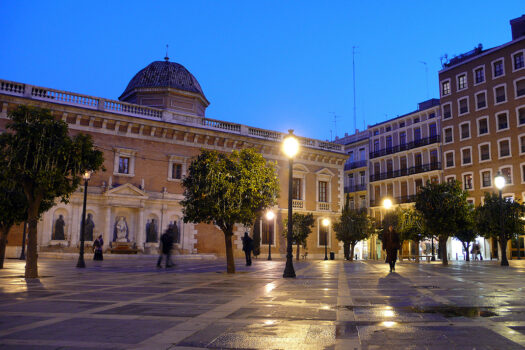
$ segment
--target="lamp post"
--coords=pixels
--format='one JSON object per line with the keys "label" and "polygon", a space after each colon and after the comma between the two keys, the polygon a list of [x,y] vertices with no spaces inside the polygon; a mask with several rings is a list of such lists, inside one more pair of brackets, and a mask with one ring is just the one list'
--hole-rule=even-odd
{"label": "lamp post", "polygon": [[327,253],[328,235],[328,227],[330,223],[330,221],[328,218],[324,218],[322,221],[322,224],[325,228],[325,256],[324,260],[328,260]]}
{"label": "lamp post", "polygon": [[79,268],[85,268],[84,255],[84,244],[85,236],[84,238],[85,228],[86,205],[87,197],[88,182],[91,175],[91,171],[85,171],[82,177],[84,180],[84,190],[83,207],[81,224],[80,235],[80,243],[79,258],[76,267]]}
{"label": "lamp post", "polygon": [[[494,183],[499,192],[500,206],[500,228],[502,235],[503,233],[503,211],[502,194],[502,190],[504,187],[506,183],[505,177],[498,171],[494,179]],[[503,260],[503,257],[500,258]]]}
{"label": "lamp post", "polygon": [[266,218],[268,221],[268,256],[267,260],[272,260],[271,255],[272,236],[272,233],[270,229],[270,224],[273,220],[275,216],[275,214],[271,210],[266,213]]}
{"label": "lamp post", "polygon": [[286,136],[283,141],[283,150],[289,160],[289,180],[288,203],[288,213],[287,236],[287,245],[286,264],[285,269],[283,275],[284,278],[295,278],[296,276],[293,265],[292,244],[292,232],[293,228],[292,215],[292,204],[293,188],[292,190],[293,182],[293,159],[299,150],[299,144],[298,140],[294,137],[292,128],[289,131],[289,135]]}

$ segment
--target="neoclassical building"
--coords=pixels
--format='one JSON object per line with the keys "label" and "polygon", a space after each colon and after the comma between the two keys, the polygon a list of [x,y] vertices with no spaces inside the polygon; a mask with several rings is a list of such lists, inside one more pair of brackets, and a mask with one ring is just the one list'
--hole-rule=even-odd
{"label": "neoclassical building", "polygon": [[[106,242],[113,242],[119,239],[129,241],[139,252],[154,253],[158,250],[159,235],[171,225],[177,226],[176,251],[181,254],[210,253],[224,255],[224,235],[215,225],[199,223],[184,223],[180,201],[183,197],[182,181],[192,159],[203,149],[212,149],[224,152],[253,147],[269,161],[276,162],[281,191],[274,221],[259,220],[257,224],[262,236],[261,254],[267,254],[269,243],[273,248],[272,254],[284,255],[286,241],[282,235],[283,221],[287,214],[288,172],[288,160],[281,151],[281,142],[285,133],[208,118],[204,115],[209,102],[196,78],[183,66],[165,59],[151,63],[133,77],[118,100],[114,100],[9,81],[0,80],[0,132],[5,132],[8,113],[19,105],[39,106],[50,109],[55,117],[68,123],[71,134],[86,133],[93,137],[96,147],[104,153],[106,172],[96,172],[89,181],[87,200],[88,240],[101,234]],[[330,227],[326,233],[319,221],[327,217],[333,221],[339,216],[344,192],[344,164],[347,158],[341,145],[298,136],[302,147],[294,162],[293,199],[294,212],[313,213],[317,221],[307,243],[309,257],[324,257],[324,246],[342,257],[342,249]],[[43,215],[38,227],[39,251],[78,252],[83,193],[81,188],[72,195],[69,204],[59,203]],[[9,238],[8,256],[17,255],[21,245],[21,229],[14,229]],[[240,236],[247,229],[239,225],[236,230],[235,248],[238,255],[242,253]]]}

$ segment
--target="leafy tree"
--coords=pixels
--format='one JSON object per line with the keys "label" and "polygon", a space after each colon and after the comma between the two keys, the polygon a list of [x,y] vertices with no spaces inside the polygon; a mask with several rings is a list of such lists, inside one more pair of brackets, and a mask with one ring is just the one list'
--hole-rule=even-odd
{"label": "leafy tree", "polygon": [[415,257],[417,263],[419,260],[419,247],[421,240],[425,239],[428,235],[424,222],[423,218],[420,212],[411,208],[407,208],[399,210],[398,223],[398,227],[397,229],[400,236],[401,241],[405,241],[410,240],[414,242],[418,250]]}
{"label": "leafy tree", "polygon": [[525,206],[519,202],[506,199],[500,199],[497,194],[486,193],[483,205],[476,208],[476,226],[480,234],[486,237],[496,239],[500,245],[501,253],[501,266],[509,266],[506,253],[508,240],[517,238],[517,236],[525,234],[525,221],[523,218],[525,214]]}
{"label": "leafy tree", "polygon": [[215,224],[223,231],[225,239],[227,263],[227,273],[235,273],[232,239],[234,224],[243,224],[250,227],[259,214],[266,208],[273,206],[279,193],[279,186],[273,163],[267,163],[263,157],[253,149],[244,149],[230,154],[225,154],[215,151],[203,150],[199,156],[191,163],[187,177],[183,181],[185,199],[181,203],[183,207],[184,222],[202,222]]}
{"label": "leafy tree", "polygon": [[470,208],[469,209],[464,219],[459,221],[458,228],[454,235],[458,240],[460,240],[466,253],[466,261],[470,261],[470,256],[469,252],[471,242],[475,240],[478,235],[476,231],[475,224],[474,210]]}
{"label": "leafy tree", "polygon": [[369,238],[374,231],[371,219],[368,217],[366,208],[363,208],[356,210],[349,208],[349,199],[348,195],[345,201],[345,205],[342,210],[342,214],[339,220],[333,224],[333,228],[336,234],[336,238],[343,243],[344,253],[345,259],[353,261],[355,245],[360,241]]}
{"label": "leafy tree", "polygon": [[416,197],[416,202],[415,206],[423,218],[425,226],[430,234],[438,237],[442,260],[443,265],[448,265],[448,260],[446,247],[447,239],[456,232],[457,232],[469,209],[469,205],[466,200],[467,193],[462,190],[460,182],[455,181],[436,184],[429,182],[423,187],[420,190]]}
{"label": "leafy tree", "polygon": [[[313,214],[309,213],[310,214],[293,213],[292,216],[293,225],[292,240],[297,244],[296,253],[296,260],[299,260],[300,254],[300,246],[301,244],[305,250],[307,247],[307,239],[315,222]],[[287,235],[287,225],[288,221],[285,217],[283,224],[284,228],[282,234],[285,238]]]}
{"label": "leafy tree", "polygon": [[20,106],[8,115],[11,120],[7,125],[8,132],[0,135],[0,151],[5,158],[6,164],[6,176],[14,181],[17,185],[23,189],[27,203],[28,241],[25,274],[26,278],[38,278],[37,253],[37,222],[48,200],[57,198],[66,203],[69,197],[78,187],[81,181],[80,175],[87,170],[96,171],[102,167],[103,159],[102,152],[93,149],[93,143],[90,135],[80,134],[72,137],[68,136],[68,125],[63,121],[54,119],[49,110],[34,107]]}

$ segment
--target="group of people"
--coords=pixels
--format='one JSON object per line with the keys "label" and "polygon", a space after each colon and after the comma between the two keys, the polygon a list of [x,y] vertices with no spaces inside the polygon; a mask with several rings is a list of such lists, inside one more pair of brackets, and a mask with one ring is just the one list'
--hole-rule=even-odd
{"label": "group of people", "polygon": [[472,246],[471,251],[472,257],[473,255],[473,260],[478,260],[478,254],[480,260],[483,261],[483,257],[482,257],[480,244],[477,242],[475,242]]}

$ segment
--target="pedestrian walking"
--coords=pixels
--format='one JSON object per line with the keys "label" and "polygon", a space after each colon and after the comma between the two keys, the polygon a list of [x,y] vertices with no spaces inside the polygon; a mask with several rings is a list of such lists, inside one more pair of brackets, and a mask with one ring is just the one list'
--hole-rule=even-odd
{"label": "pedestrian walking", "polygon": [[248,232],[245,232],[243,239],[242,237],[243,247],[243,251],[245,252],[246,260],[246,266],[252,266],[251,255],[253,248],[253,240],[250,236],[249,238]]}
{"label": "pedestrian walking", "polygon": [[390,266],[390,272],[395,271],[395,265],[397,258],[397,252],[400,247],[400,241],[398,233],[393,230],[393,226],[390,225],[387,231],[383,233],[382,243],[383,247],[386,251],[386,262],[388,262]]}
{"label": "pedestrian walking", "polygon": [[102,261],[103,261],[103,246],[104,242],[102,236],[103,235],[99,235],[97,239],[94,241],[93,245],[94,255],[93,260]]}
{"label": "pedestrian walking", "polygon": [[164,254],[166,257],[166,268],[172,267],[174,265],[171,261],[171,252],[173,245],[174,240],[170,230],[168,228],[161,236],[160,242],[161,246],[160,253],[157,263],[157,267],[160,268],[161,266],[162,261]]}

